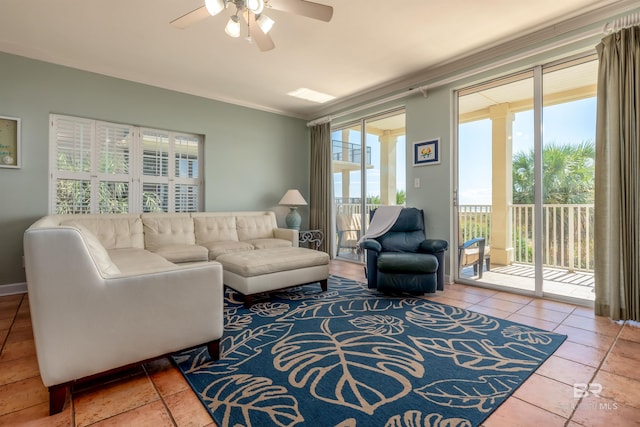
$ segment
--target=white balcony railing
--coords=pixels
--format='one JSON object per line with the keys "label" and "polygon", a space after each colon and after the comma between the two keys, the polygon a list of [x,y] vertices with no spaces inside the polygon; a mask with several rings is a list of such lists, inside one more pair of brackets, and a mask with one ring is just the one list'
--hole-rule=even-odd
{"label": "white balcony railing", "polygon": [[[593,256],[593,230],[594,208],[593,204],[545,204],[543,208],[543,228],[542,233],[543,245],[543,266],[548,267],[562,268],[571,271],[593,272],[594,261]],[[534,264],[534,205],[512,205],[511,231],[512,241],[511,245],[514,249],[514,263]],[[476,237],[485,237],[490,246],[492,225],[491,220],[492,205],[459,205],[460,242]],[[360,203],[336,203],[336,214],[362,214],[362,209]],[[365,204],[364,220],[368,221],[370,211],[378,207],[378,204]]]}
{"label": "white balcony railing", "polygon": [[[543,229],[541,234],[543,241],[543,266],[554,267],[566,269],[570,271],[582,271],[593,272],[593,228],[594,208],[592,204],[545,204],[543,208]],[[534,214],[533,205],[512,205],[511,231],[515,262],[526,264],[534,264]],[[491,241],[491,205],[462,205],[459,206],[461,241],[465,241],[478,236],[486,237],[489,245]]]}

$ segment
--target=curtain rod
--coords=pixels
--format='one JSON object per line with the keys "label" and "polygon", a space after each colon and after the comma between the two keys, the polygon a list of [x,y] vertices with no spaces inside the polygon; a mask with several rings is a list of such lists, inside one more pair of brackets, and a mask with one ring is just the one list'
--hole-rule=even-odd
{"label": "curtain rod", "polygon": [[606,23],[603,27],[603,33],[610,34],[618,31],[622,29],[637,25],[640,25],[640,12],[636,12],[628,15]]}

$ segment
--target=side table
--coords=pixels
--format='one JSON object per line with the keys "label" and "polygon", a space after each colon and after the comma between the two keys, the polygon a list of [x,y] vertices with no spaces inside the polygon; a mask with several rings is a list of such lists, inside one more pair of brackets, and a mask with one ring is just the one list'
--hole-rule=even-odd
{"label": "side table", "polygon": [[310,230],[299,230],[299,244],[306,244],[306,246],[312,249],[319,249],[324,239],[324,234],[322,230],[318,229],[314,229]]}

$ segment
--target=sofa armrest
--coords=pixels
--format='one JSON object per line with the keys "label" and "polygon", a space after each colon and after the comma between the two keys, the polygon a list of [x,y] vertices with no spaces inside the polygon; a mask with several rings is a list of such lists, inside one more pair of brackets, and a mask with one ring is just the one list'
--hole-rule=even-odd
{"label": "sofa armrest", "polygon": [[280,228],[275,228],[273,231],[274,238],[278,238],[290,241],[292,242],[292,246],[295,247],[299,246],[299,231],[294,229]]}

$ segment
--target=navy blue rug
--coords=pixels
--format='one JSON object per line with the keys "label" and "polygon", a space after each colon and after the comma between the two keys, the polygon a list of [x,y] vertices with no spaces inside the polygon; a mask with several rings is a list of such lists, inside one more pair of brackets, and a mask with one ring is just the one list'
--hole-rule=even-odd
{"label": "navy blue rug", "polygon": [[212,363],[204,347],[174,355],[174,361],[219,426],[478,426],[557,349],[566,336],[415,297],[388,297],[352,280],[331,276],[328,292],[321,292],[319,284],[306,285],[277,293],[256,302],[250,310],[244,308],[238,294],[226,289],[225,334],[221,343],[221,359]]}

